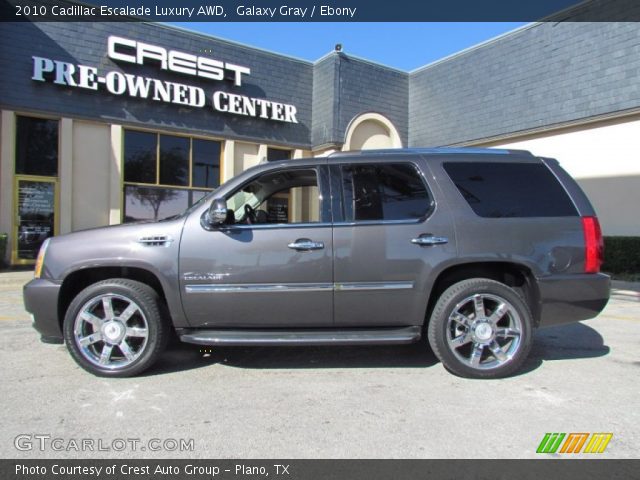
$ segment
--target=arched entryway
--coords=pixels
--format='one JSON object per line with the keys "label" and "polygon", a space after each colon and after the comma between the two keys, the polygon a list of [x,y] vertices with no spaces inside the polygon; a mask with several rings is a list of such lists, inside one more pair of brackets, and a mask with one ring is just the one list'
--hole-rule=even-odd
{"label": "arched entryway", "polygon": [[367,113],[356,116],[350,123],[347,129],[346,137],[342,151],[393,148],[401,148],[402,144],[398,132],[393,124],[387,118],[380,114],[376,113]]}

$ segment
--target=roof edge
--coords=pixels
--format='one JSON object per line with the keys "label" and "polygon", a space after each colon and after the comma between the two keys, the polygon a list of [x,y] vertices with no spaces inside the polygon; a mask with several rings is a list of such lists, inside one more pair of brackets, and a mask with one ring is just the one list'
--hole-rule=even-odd
{"label": "roof edge", "polygon": [[545,22],[532,22],[489,39],[444,57],[412,70],[408,72],[410,76],[440,64],[462,56],[490,45],[498,42],[508,37],[512,36],[529,29],[530,29],[538,26]]}

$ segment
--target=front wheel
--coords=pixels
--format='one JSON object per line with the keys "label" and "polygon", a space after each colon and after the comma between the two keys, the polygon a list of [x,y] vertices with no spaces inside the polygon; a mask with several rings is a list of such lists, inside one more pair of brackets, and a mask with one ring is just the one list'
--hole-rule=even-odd
{"label": "front wheel", "polygon": [[66,313],[63,327],[66,344],[73,358],[82,368],[98,376],[119,377],[126,377],[138,374],[153,364],[165,348],[169,334],[169,328],[164,306],[157,293],[148,285],[128,279],[109,279],[89,286],[79,293],[71,303]]}
{"label": "front wheel", "polygon": [[512,374],[520,368],[530,351],[532,340],[532,316],[528,307],[524,301],[513,289],[499,282],[482,278],[475,278],[462,281],[451,286],[440,296],[434,308],[429,322],[428,333],[429,342],[435,354],[449,371],[459,376],[471,378],[500,378]]}

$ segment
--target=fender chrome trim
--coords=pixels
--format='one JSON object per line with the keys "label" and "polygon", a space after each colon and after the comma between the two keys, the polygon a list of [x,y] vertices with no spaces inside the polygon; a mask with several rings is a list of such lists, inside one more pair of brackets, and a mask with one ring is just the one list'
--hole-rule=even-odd
{"label": "fender chrome trim", "polygon": [[254,293],[259,292],[299,292],[322,291],[332,291],[334,286],[330,283],[298,283],[296,284],[208,284],[186,285],[185,289],[186,293],[243,293],[250,292]]}
{"label": "fender chrome trim", "polygon": [[391,290],[409,290],[414,288],[414,282],[342,282],[340,283],[305,283],[283,284],[189,284],[185,286],[186,293],[229,293],[284,292],[308,292],[331,291],[368,291]]}

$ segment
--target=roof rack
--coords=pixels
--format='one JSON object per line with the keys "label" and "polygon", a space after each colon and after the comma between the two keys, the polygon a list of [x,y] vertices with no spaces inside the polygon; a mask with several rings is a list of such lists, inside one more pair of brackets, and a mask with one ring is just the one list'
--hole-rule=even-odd
{"label": "roof rack", "polygon": [[516,150],[493,148],[469,147],[433,147],[429,148],[413,148],[383,149],[339,152],[332,153],[329,157],[336,157],[360,155],[386,155],[393,154],[397,155],[434,154],[475,154],[498,155],[503,155],[515,153],[528,155],[532,155],[529,151],[523,150]]}

